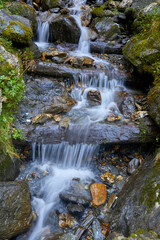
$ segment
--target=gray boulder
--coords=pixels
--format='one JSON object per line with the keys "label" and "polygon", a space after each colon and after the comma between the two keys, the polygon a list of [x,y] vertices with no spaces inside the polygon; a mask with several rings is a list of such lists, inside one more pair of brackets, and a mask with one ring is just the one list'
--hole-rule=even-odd
{"label": "gray boulder", "polygon": [[31,225],[32,217],[32,209],[30,203],[30,196],[28,184],[27,182],[8,182],[2,183],[1,181],[0,186],[0,207],[1,211],[0,224],[0,240],[9,239],[28,230]]}

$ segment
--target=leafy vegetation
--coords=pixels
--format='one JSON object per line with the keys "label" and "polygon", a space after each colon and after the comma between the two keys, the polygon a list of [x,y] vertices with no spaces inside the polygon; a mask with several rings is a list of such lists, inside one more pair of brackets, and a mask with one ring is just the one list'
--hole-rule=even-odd
{"label": "leafy vegetation", "polygon": [[5,8],[5,1],[4,0],[0,0],[0,9]]}

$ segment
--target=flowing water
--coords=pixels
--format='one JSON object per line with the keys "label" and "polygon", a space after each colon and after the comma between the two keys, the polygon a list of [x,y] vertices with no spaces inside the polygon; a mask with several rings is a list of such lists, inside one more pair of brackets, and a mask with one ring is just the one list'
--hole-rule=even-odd
{"label": "flowing water", "polygon": [[[38,218],[34,227],[30,232],[26,240],[39,240],[45,232],[51,232],[50,226],[47,222],[50,211],[57,209],[60,201],[59,198],[59,194],[68,188],[74,178],[80,178],[81,182],[91,182],[95,177],[93,172],[90,168],[90,163],[98,150],[98,145],[89,145],[85,144],[85,137],[84,139],[84,143],[80,144],[70,145],[69,143],[63,142],[60,144],[51,144],[47,145],[34,143],[32,147],[33,157],[32,163],[27,165],[25,171],[20,176],[22,179],[26,174],[29,176],[33,174],[38,174],[36,178],[38,182],[30,181],[30,188],[33,195],[32,205],[37,214]],[[82,26],[81,19],[81,12],[82,14],[81,6],[87,2],[82,0],[81,1],[75,0],[74,3],[74,7],[70,8],[71,14],[74,18],[81,31],[81,34],[77,50],[70,52],[70,56],[88,56],[92,58],[97,65],[102,64],[108,73],[102,70],[93,75],[94,74],[86,74],[82,71],[75,75],[74,78],[75,84],[70,95],[77,101],[77,104],[69,113],[71,121],[76,127],[77,138],[82,128],[77,127],[82,124],[87,136],[87,130],[91,123],[104,120],[108,114],[113,113],[120,114],[119,110],[114,100],[114,94],[118,88],[124,88],[123,83],[118,78],[117,70],[112,67],[109,63],[100,59],[93,57],[90,52],[90,48],[89,33],[87,28]],[[38,47],[43,47],[48,43],[49,35],[49,22],[43,22],[38,21],[37,42]],[[89,90],[100,91],[102,102],[99,106],[89,106],[87,99],[87,94]],[[38,176],[42,174],[42,178]],[[52,229],[53,233],[56,229]]]}

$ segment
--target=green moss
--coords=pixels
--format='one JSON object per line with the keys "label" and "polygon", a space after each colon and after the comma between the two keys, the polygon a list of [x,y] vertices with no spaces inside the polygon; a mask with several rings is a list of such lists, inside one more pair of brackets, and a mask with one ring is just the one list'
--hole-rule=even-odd
{"label": "green moss", "polygon": [[142,188],[141,195],[139,202],[139,205],[143,205],[142,204],[147,206],[147,210],[149,213],[154,206],[157,201],[160,205],[160,195],[155,194],[159,191],[160,187],[160,174],[159,176],[160,170],[160,152],[158,153],[157,154],[155,158],[155,161],[153,165],[153,170],[151,176],[147,179],[144,187]]}
{"label": "green moss", "polygon": [[105,11],[104,13],[105,7],[104,5],[99,5],[101,6],[94,7],[92,11],[93,18],[94,17],[104,17],[105,15]]}
{"label": "green moss", "polygon": [[13,41],[11,42],[21,44],[25,45],[28,44],[31,40],[33,36],[33,34],[32,30],[28,27],[17,21],[10,21],[10,22],[6,29],[2,30],[2,36],[8,38],[6,39]]}

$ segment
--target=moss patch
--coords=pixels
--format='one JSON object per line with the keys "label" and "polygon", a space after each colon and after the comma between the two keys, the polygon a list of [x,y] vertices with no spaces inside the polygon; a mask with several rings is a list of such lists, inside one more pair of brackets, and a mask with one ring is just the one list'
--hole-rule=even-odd
{"label": "moss patch", "polygon": [[97,17],[104,17],[105,15],[105,11],[104,13],[105,7],[104,5],[99,5],[101,6],[94,7],[92,11],[92,14],[94,18]]}

